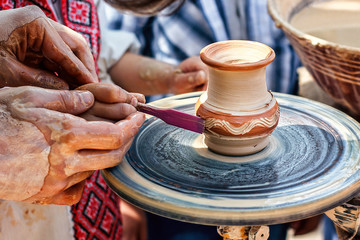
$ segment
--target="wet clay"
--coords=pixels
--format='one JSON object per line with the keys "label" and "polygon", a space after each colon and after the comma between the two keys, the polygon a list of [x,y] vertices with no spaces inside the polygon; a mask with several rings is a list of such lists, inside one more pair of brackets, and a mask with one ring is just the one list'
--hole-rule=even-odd
{"label": "wet clay", "polygon": [[274,97],[267,89],[265,75],[265,67],[272,62],[275,56],[273,50],[266,45],[250,41],[225,41],[212,44],[203,49],[200,56],[204,63],[208,65],[209,69],[209,85],[207,90],[199,99],[195,107],[197,115],[205,119],[205,144],[213,151],[221,154],[230,155],[245,155],[254,153],[259,151],[266,147],[268,143],[268,137],[276,127],[279,119],[280,113],[278,105]]}

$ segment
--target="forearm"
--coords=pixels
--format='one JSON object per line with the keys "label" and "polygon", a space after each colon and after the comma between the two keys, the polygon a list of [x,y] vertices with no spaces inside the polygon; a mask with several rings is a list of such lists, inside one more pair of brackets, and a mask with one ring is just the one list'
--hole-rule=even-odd
{"label": "forearm", "polygon": [[118,85],[126,90],[130,92],[137,92],[141,93],[145,95],[166,94],[171,92],[170,84],[172,80],[177,73],[175,66],[149,58],[131,53],[127,53],[108,71],[114,83]]}

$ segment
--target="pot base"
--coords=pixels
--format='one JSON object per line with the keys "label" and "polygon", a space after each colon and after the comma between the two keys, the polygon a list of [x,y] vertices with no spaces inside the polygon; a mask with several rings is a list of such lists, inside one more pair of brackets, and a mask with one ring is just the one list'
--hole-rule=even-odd
{"label": "pot base", "polygon": [[232,137],[217,135],[208,132],[204,133],[205,137],[204,141],[210,150],[219,154],[226,155],[248,155],[256,153],[264,149],[268,145],[269,141],[269,135],[264,136],[248,137],[242,138],[236,137]]}

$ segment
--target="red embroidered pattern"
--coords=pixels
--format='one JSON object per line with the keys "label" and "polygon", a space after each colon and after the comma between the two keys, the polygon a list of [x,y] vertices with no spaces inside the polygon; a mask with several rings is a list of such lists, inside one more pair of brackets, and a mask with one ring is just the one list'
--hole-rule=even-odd
{"label": "red embroidered pattern", "polygon": [[1,10],[4,10],[11,9],[15,8],[15,2],[11,0],[7,0],[2,2]]}
{"label": "red embroidered pattern", "polygon": [[47,4],[46,0],[39,0],[35,1],[31,0],[1,0],[0,3],[0,10],[4,10],[13,9],[26,6],[29,5],[35,5],[42,9],[46,16],[54,20],[56,20],[55,16],[51,11],[49,6],[48,8],[48,2]]}
{"label": "red embroidered pattern", "polygon": [[73,219],[76,224],[74,227],[76,239],[82,240],[93,239],[97,239],[101,240],[106,239],[111,239],[116,240],[121,239],[122,230],[121,223],[121,217],[119,209],[119,199],[115,193],[106,185],[99,171],[96,171],[86,182],[84,191],[81,199],[79,203],[72,206],[71,212],[72,210]]}
{"label": "red embroidered pattern", "polygon": [[90,25],[89,18],[89,13],[91,10],[90,6],[87,3],[83,2],[75,2],[75,1],[70,3],[69,19],[70,19],[74,22],[85,25]]}
{"label": "red embroidered pattern", "polygon": [[64,20],[65,25],[76,31],[80,33],[85,37],[89,44],[93,53],[94,59],[97,59],[99,54],[100,48],[100,35],[98,19],[95,5],[89,0],[61,0],[67,4],[62,4],[62,12]]}

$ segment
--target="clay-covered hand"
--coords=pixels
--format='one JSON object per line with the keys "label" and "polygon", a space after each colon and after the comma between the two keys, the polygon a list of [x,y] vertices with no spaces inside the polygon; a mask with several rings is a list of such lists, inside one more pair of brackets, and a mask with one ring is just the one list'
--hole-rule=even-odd
{"label": "clay-covered hand", "polygon": [[146,215],[144,211],[122,200],[120,202],[120,209],[122,220],[123,227],[122,238],[124,240],[146,240],[147,238],[147,226]]}
{"label": "clay-covered hand", "polygon": [[84,185],[84,181],[95,170],[110,167],[119,163],[131,144],[133,137],[137,133],[145,118],[142,113],[135,113],[130,115],[124,120],[114,123],[94,121],[90,122],[74,115],[83,113],[93,105],[94,99],[92,93],[85,91],[52,90],[35,87],[21,87],[11,88],[0,88],[0,167],[0,199],[23,201],[44,204],[65,204],[70,205],[75,203],[80,199]]}
{"label": "clay-covered hand", "polygon": [[145,103],[145,99],[144,95],[137,93],[129,93],[115,84],[105,83],[91,83],[80,86],[76,89],[81,90],[86,90],[92,92],[95,98],[95,102],[93,106],[87,111],[80,116],[90,121],[99,120],[117,121],[125,118],[132,113],[136,112],[136,106],[138,102]]}
{"label": "clay-covered hand", "polygon": [[173,79],[170,80],[169,84],[169,88],[171,93],[178,94],[197,91],[206,90],[208,81],[208,74],[207,67],[202,62],[199,57],[195,56],[187,59],[180,63],[176,68],[174,72]]}
{"label": "clay-covered hand", "polygon": [[87,83],[98,82],[93,56],[84,37],[68,28],[47,18],[40,8],[33,6],[28,6],[23,8],[0,11],[0,21],[2,25],[0,29],[0,87],[7,86],[18,86],[29,85],[55,89],[68,89],[70,85],[78,86]]}

